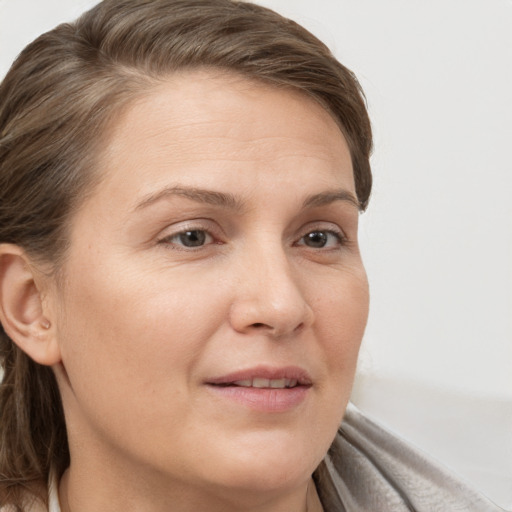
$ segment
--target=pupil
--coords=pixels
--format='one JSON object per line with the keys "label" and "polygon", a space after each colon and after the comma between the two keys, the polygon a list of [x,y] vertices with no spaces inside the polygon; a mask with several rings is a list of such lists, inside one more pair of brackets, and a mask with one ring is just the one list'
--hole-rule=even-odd
{"label": "pupil", "polygon": [[202,231],[195,230],[191,231],[187,231],[181,234],[180,235],[180,241],[184,246],[189,247],[195,247],[202,246],[205,242],[206,234]]}
{"label": "pupil", "polygon": [[313,232],[306,235],[306,244],[310,246],[311,247],[320,248],[325,246],[327,242],[327,236],[325,233],[321,232]]}

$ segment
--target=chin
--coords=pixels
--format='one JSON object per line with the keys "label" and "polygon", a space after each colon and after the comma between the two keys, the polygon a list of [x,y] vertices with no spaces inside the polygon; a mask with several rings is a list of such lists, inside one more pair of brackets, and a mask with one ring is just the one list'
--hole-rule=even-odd
{"label": "chin", "polygon": [[308,465],[307,467],[291,466],[285,463],[279,464],[275,464],[272,466],[256,463],[255,465],[226,471],[223,476],[221,485],[227,487],[234,492],[237,490],[244,494],[259,493],[271,494],[274,492],[279,493],[287,490],[291,490],[302,485],[308,481],[317,465]]}
{"label": "chin", "polygon": [[304,484],[311,476],[323,458],[331,441],[319,446],[289,434],[286,439],[282,439],[278,436],[265,436],[256,443],[248,442],[239,444],[233,452],[224,454],[221,458],[217,458],[217,463],[209,466],[215,468],[214,477],[221,486],[223,483],[233,489],[237,488],[242,491],[269,492],[293,488]]}

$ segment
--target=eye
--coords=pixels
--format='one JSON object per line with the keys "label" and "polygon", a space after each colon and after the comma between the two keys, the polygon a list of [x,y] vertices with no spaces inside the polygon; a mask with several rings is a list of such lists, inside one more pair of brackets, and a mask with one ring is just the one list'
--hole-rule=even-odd
{"label": "eye", "polygon": [[321,249],[339,247],[344,244],[344,238],[342,234],[338,232],[330,230],[314,230],[303,236],[299,241],[297,245],[304,245],[310,248],[317,249]]}
{"label": "eye", "polygon": [[200,229],[188,229],[166,237],[159,241],[160,243],[173,245],[189,249],[198,248],[213,242],[213,237],[207,231]]}

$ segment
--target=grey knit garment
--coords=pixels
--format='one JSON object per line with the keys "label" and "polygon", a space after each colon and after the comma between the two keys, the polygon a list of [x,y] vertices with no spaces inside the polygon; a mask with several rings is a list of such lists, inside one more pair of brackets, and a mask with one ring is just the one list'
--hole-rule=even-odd
{"label": "grey knit garment", "polygon": [[496,512],[505,510],[496,505],[420,451],[384,429],[368,418],[350,403],[335,440],[323,462],[314,475],[319,493],[325,512]]}

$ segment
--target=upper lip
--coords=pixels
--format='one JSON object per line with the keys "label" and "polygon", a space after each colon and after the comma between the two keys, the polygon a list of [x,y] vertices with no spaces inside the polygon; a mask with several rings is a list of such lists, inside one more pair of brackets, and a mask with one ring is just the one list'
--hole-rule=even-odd
{"label": "upper lip", "polygon": [[258,378],[273,380],[282,379],[296,380],[298,385],[308,386],[312,385],[312,380],[309,374],[305,369],[295,366],[278,367],[262,366],[258,366],[247,369],[240,370],[220,376],[207,379],[206,383],[215,385],[230,384],[239,381],[250,380]]}

